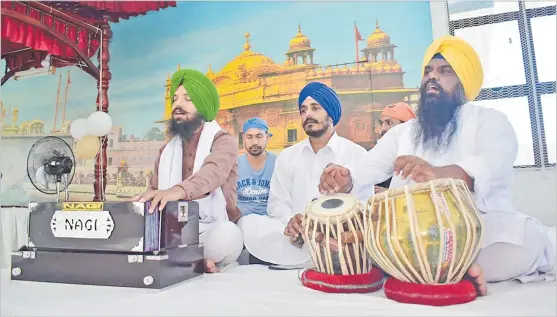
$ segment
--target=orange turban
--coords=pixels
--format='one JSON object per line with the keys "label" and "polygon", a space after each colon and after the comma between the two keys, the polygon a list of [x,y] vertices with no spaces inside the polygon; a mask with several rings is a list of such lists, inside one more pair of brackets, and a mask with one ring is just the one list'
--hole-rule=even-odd
{"label": "orange turban", "polygon": [[464,88],[465,95],[469,101],[474,100],[481,90],[484,77],[482,64],[477,53],[472,46],[464,40],[454,36],[448,35],[440,38],[436,40],[430,45],[425,54],[422,67],[422,75],[427,65],[436,54],[440,54],[451,66],[459,78]]}
{"label": "orange turban", "polygon": [[391,104],[385,107],[383,111],[382,110],[382,114],[399,120],[405,122],[416,117],[414,112],[411,106],[404,102],[398,102],[400,103]]}

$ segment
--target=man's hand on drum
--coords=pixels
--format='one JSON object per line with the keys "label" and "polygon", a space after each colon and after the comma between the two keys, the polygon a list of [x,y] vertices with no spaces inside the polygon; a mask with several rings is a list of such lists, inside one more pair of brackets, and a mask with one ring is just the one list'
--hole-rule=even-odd
{"label": "man's hand on drum", "polygon": [[296,215],[290,219],[289,223],[288,223],[284,233],[287,236],[292,237],[296,237],[300,234],[302,233],[302,218],[303,218],[302,214],[298,214]]}
{"label": "man's hand on drum", "polygon": [[375,185],[374,188],[376,194],[378,194],[387,190],[388,189],[380,186]]}
{"label": "man's hand on drum", "polygon": [[418,157],[414,156],[410,156],[404,155],[405,156],[400,156],[395,160],[394,169],[394,175],[399,175],[403,180],[408,178],[417,183],[426,182],[437,178],[436,171],[437,168],[426,161]]}
{"label": "man's hand on drum", "polygon": [[333,164],[329,164],[324,170],[320,179],[319,190],[321,194],[347,193],[351,190],[352,182],[350,171],[346,168],[339,165]]}
{"label": "man's hand on drum", "polygon": [[142,194],[136,196],[131,199],[131,201],[144,203],[145,202],[151,200],[151,205],[148,211],[150,213],[154,213],[155,207],[159,204],[158,208],[161,210],[166,206],[167,202],[171,201],[182,200],[186,198],[186,193],[182,188],[178,186],[174,186],[166,190],[149,190]]}

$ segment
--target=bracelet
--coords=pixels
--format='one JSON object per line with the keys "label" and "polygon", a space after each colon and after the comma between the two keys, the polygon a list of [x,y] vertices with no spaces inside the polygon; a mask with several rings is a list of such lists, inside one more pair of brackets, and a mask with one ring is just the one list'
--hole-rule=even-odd
{"label": "bracelet", "polygon": [[354,183],[352,177],[350,177],[350,185],[346,192],[346,193],[350,193],[352,191]]}

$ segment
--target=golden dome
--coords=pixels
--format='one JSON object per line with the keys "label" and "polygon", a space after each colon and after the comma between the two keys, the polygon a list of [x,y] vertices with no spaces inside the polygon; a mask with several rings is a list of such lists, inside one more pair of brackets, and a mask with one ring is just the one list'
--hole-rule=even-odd
{"label": "golden dome", "polygon": [[251,51],[251,45],[249,42],[250,33],[245,33],[246,40],[244,44],[244,51],[225,65],[216,77],[224,76],[233,79],[247,79],[250,75],[255,75],[269,71],[273,71],[280,67],[271,58],[267,57],[262,54]]}
{"label": "golden dome", "polygon": [[368,37],[367,43],[367,47],[376,47],[388,44],[390,44],[390,39],[389,35],[384,32],[380,29],[378,20],[376,20],[376,28],[374,32]]}
{"label": "golden dome", "polygon": [[300,24],[298,24],[298,32],[296,36],[291,40],[289,45],[290,51],[300,50],[307,49],[311,48],[310,44],[310,40],[304,35],[302,33]]}

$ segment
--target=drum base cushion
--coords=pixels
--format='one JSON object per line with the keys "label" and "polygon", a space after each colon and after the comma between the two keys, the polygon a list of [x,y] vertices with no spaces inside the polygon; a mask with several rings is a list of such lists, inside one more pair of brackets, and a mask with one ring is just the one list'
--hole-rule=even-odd
{"label": "drum base cushion", "polygon": [[382,288],[384,275],[378,268],[373,268],[369,273],[353,275],[333,275],[319,272],[312,269],[308,269],[304,271],[301,277],[302,284],[307,287],[312,289],[329,293],[368,293],[377,291]]}
{"label": "drum base cushion", "polygon": [[465,280],[455,284],[435,285],[429,285],[404,282],[391,277],[385,282],[384,289],[387,298],[403,303],[436,306],[445,306],[468,303],[476,299],[477,293],[475,287],[472,282]]}

